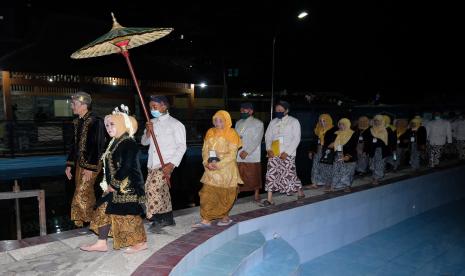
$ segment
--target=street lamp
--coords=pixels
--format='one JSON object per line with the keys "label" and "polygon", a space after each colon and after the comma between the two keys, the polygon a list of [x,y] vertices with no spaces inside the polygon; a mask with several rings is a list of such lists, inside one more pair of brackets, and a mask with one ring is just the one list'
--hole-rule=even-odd
{"label": "street lamp", "polygon": [[[271,101],[270,106],[271,104],[270,111],[270,119],[274,118],[273,117],[274,99],[274,91],[275,71],[275,49],[277,33],[276,32],[273,36],[272,47],[272,73],[271,92]],[[304,11],[301,11],[297,16],[298,19],[302,20],[306,17],[308,16],[308,12]]]}
{"label": "street lamp", "polygon": [[297,17],[299,18],[297,19],[304,19],[307,15],[308,17],[308,13],[305,11],[303,11],[299,13]]}

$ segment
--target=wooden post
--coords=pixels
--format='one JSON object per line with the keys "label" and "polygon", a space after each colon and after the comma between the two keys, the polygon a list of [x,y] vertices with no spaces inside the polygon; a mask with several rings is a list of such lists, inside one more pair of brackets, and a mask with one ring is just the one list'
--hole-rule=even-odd
{"label": "wooden post", "polygon": [[[16,222],[16,226],[17,240],[21,240],[22,238],[21,223],[20,214],[20,210],[19,199],[17,198],[15,198],[15,206]],[[14,180],[13,192],[17,193],[20,192],[20,187],[17,180]]]}
{"label": "wooden post", "polygon": [[2,71],[2,87],[3,93],[4,113],[4,118],[7,120],[13,120],[13,114],[11,98],[11,85],[10,72],[8,71]]}
{"label": "wooden post", "polygon": [[193,120],[195,106],[194,105],[195,103],[194,84],[191,84],[190,87],[188,94],[188,118],[189,120]]}
{"label": "wooden post", "polygon": [[46,220],[46,216],[45,199],[45,195],[44,190],[40,190],[38,195],[39,215],[40,235],[43,236],[47,235]]}

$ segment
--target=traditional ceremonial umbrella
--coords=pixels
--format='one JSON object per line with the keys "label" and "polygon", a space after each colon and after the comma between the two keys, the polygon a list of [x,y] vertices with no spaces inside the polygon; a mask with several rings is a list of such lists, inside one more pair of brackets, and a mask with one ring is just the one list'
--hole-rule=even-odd
{"label": "traditional ceremonial umbrella", "polygon": [[[172,32],[174,28],[127,28],[120,25],[117,21],[113,13],[111,13],[113,20],[113,27],[109,32],[75,52],[70,57],[75,59],[95,57],[107,55],[115,53],[119,53],[123,55],[127,63],[133,80],[140,99],[147,122],[150,122],[150,119],[133,67],[129,57],[129,49],[143,45],[152,42],[165,36]],[[152,138],[162,167],[166,166],[165,165],[153,128],[150,132]],[[164,175],[169,185],[170,186],[169,175]]]}

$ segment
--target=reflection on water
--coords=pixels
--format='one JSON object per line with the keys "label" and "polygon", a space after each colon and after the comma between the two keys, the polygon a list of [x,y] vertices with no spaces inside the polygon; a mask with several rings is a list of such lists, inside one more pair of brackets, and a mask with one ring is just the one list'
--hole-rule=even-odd
{"label": "reflection on water", "polygon": [[[20,180],[21,190],[41,189],[45,190],[46,200],[47,222],[47,233],[58,233],[76,228],[69,218],[71,201],[74,191],[74,183],[66,180],[64,174],[59,176],[42,177],[28,178]],[[200,179],[203,173],[203,168],[201,160],[201,145],[197,146],[189,146],[179,168],[176,169],[172,177],[172,187],[171,191],[173,207],[176,210],[190,207],[194,205],[199,205],[199,201],[198,192],[201,187]],[[22,237],[25,238],[39,235],[39,227],[38,206],[36,198],[28,198],[24,199],[20,199]],[[15,217],[14,200],[2,200],[0,203],[0,216],[2,219],[2,225],[0,228],[0,240],[16,239],[16,226]],[[309,142],[307,141],[300,144],[296,161],[298,173],[304,183],[310,182],[310,174],[311,162],[307,157]],[[12,191],[12,181],[0,181],[0,192]],[[145,177],[147,172],[146,167],[146,154],[141,155],[141,165]],[[262,160],[263,175],[266,171],[266,160]],[[239,194],[239,197],[252,195],[252,192]],[[262,146],[262,156],[265,155],[263,144]],[[96,190],[97,196],[102,192],[98,189]]]}

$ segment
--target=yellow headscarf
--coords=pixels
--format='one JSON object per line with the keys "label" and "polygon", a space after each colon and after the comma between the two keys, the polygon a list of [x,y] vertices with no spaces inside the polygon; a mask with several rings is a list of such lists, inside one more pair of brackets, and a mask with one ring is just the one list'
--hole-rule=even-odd
{"label": "yellow headscarf", "polygon": [[222,110],[218,110],[214,115],[212,119],[213,123],[215,119],[216,118],[220,118],[224,123],[224,127],[223,129],[219,129],[215,127],[209,129],[206,134],[205,139],[206,140],[213,137],[222,137],[224,138],[233,144],[237,145],[238,147],[242,146],[242,143],[240,137],[237,133],[232,127],[232,121],[230,115],[227,111]]}
{"label": "yellow headscarf", "polygon": [[415,118],[410,121],[411,127],[411,129],[415,131],[419,129],[418,128],[421,126],[422,121],[421,117],[417,116]]}
{"label": "yellow headscarf", "polygon": [[361,116],[358,120],[358,129],[363,130],[365,130],[369,128],[370,126],[369,122],[369,118],[365,116]]}
{"label": "yellow headscarf", "polygon": [[373,125],[370,131],[373,136],[374,137],[381,140],[387,145],[388,145],[388,135],[385,124],[385,119],[383,115],[376,115],[373,120],[377,120],[381,122],[381,124],[382,125],[378,126]]}
{"label": "yellow headscarf", "polygon": [[[333,121],[330,115],[328,114],[321,114],[319,117],[317,124],[314,130],[314,133],[319,137],[321,145],[322,144],[324,143],[324,136],[326,132],[327,131],[334,127],[333,125]],[[323,118],[326,122],[326,127],[323,127],[320,122]]]}
{"label": "yellow headscarf", "polygon": [[382,115],[384,119],[386,129],[387,128],[389,128],[394,131],[396,130],[395,126],[391,125],[391,118],[387,115]]}
{"label": "yellow headscarf", "polygon": [[344,125],[346,129],[344,131],[340,130],[336,131],[337,136],[334,143],[335,148],[340,145],[342,146],[346,144],[350,139],[354,132],[350,127],[351,127],[351,123],[349,119],[345,118],[343,118],[337,123]]}
{"label": "yellow headscarf", "polygon": [[396,121],[396,130],[397,138],[398,138],[407,131],[408,127],[408,123],[407,119],[399,119],[397,120]]}

